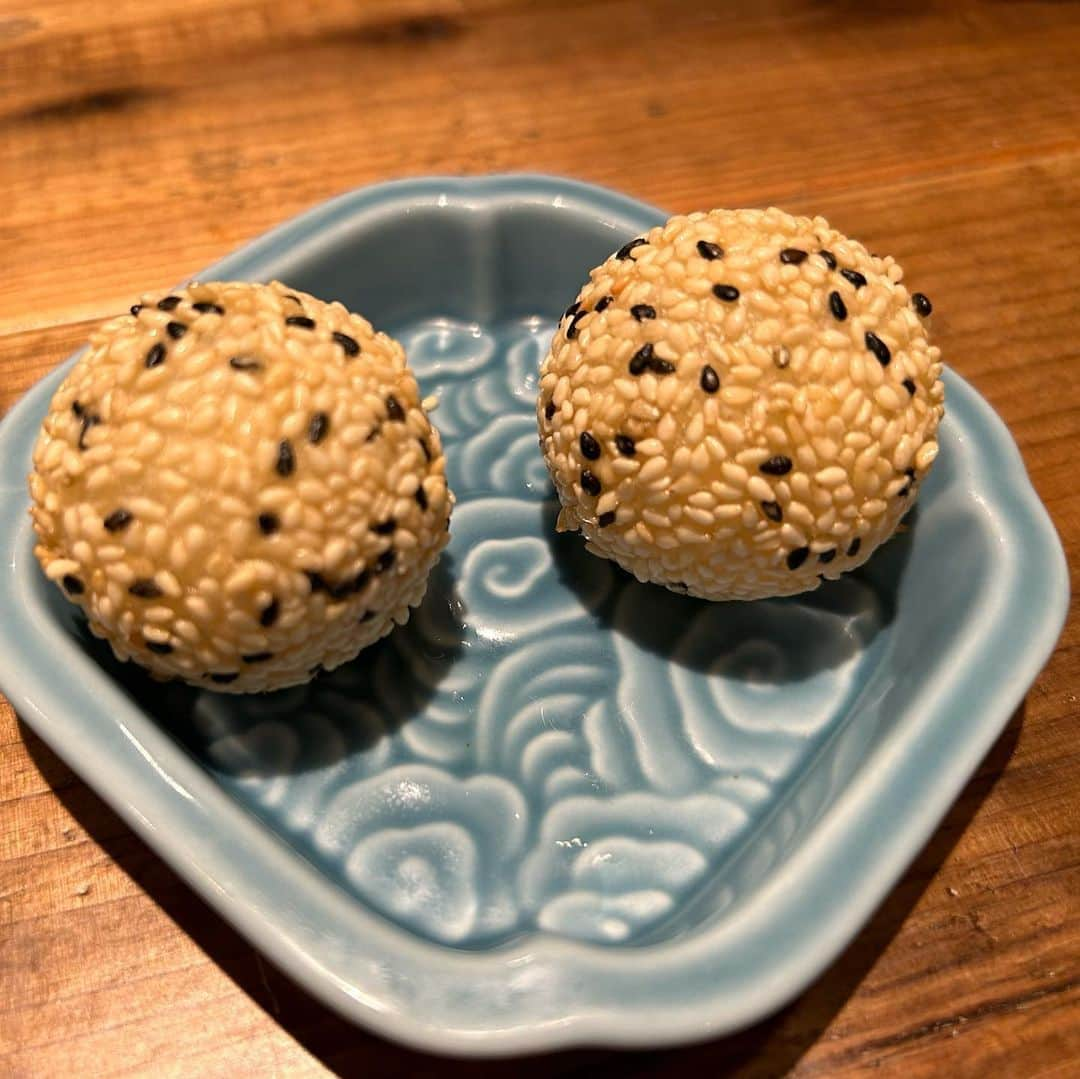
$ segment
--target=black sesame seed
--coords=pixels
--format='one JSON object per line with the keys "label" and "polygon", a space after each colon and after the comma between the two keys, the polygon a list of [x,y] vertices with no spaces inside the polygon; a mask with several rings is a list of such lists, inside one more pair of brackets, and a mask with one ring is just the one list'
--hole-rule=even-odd
{"label": "black sesame seed", "polygon": [[149,599],[158,598],[164,594],[161,589],[152,579],[146,578],[141,578],[136,580],[129,586],[128,591],[133,596],[143,599]]}
{"label": "black sesame seed", "polygon": [[700,377],[700,385],[703,391],[709,394],[714,394],[720,389],[720,380],[718,375],[714,368],[707,363],[702,369]]}
{"label": "black sesame seed", "polygon": [[309,423],[307,434],[308,440],[313,444],[317,444],[324,438],[328,431],[330,422],[328,413],[320,411],[314,413]]}
{"label": "black sesame seed", "polygon": [[212,673],[208,676],[212,682],[219,684],[228,684],[236,680],[239,676],[238,672],[220,672],[218,673]]}
{"label": "black sesame seed", "polygon": [[614,511],[608,511],[599,515],[597,519],[597,524],[599,528],[604,528],[610,526],[616,520],[616,515]]}
{"label": "black sesame seed", "polygon": [[156,303],[157,308],[163,311],[173,311],[181,302],[181,297],[173,295],[169,295]]}
{"label": "black sesame seed", "polygon": [[297,296],[293,294],[289,293],[290,294],[283,294],[283,299],[291,301],[301,306],[303,306],[301,299]]}
{"label": "black sesame seed", "polygon": [[135,304],[130,307],[130,311],[131,315],[137,317],[142,309],[142,304]]}
{"label": "black sesame seed", "polygon": [[601,312],[607,308],[613,301],[613,296],[607,295],[598,300],[594,309],[597,313]]}
{"label": "black sesame seed", "polygon": [[386,402],[388,419],[392,421],[399,422],[404,421],[405,417],[405,411],[394,395],[387,395]]}
{"label": "black sesame seed", "polygon": [[911,378],[907,378],[902,381],[902,384],[911,396],[914,396],[916,392],[916,384]]}
{"label": "black sesame seed", "polygon": [[636,446],[634,440],[630,437],[624,434],[617,434],[615,437],[615,443],[617,451],[624,456],[634,456],[636,452]]}
{"label": "black sesame seed", "polygon": [[376,424],[365,440],[366,443],[372,443],[381,433],[381,424]]}
{"label": "black sesame seed", "polygon": [[255,359],[244,357],[234,356],[229,359],[229,365],[234,369],[240,371],[253,371],[261,369],[261,363]]}
{"label": "black sesame seed", "polygon": [[848,557],[853,557],[858,554],[861,544],[861,537],[854,537],[846,552]]}
{"label": "black sesame seed", "polygon": [[553,401],[549,401],[544,408],[544,415],[546,420],[550,421],[553,417],[556,411],[556,407]]}
{"label": "black sesame seed", "polygon": [[121,531],[127,527],[133,519],[133,515],[127,510],[119,507],[104,518],[103,523],[106,530],[113,533]]}
{"label": "black sesame seed", "polygon": [[809,547],[804,546],[791,550],[787,556],[786,561],[787,567],[792,571],[796,570],[806,562],[810,552]]}
{"label": "black sesame seed", "polygon": [[146,645],[149,650],[155,654],[164,655],[171,653],[174,647],[168,642],[146,641]]}
{"label": "black sesame seed", "polygon": [[875,356],[882,366],[887,366],[891,360],[891,353],[887,345],[875,334],[869,330],[865,335],[865,342],[866,346]]}
{"label": "black sesame seed", "polygon": [[834,255],[829,250],[821,250],[819,253],[822,258],[830,270],[836,270],[837,266],[837,262]]}
{"label": "black sesame seed", "polygon": [[601,455],[601,447],[599,443],[589,431],[583,431],[579,439],[579,443],[582,455],[589,460],[597,460]]}
{"label": "black sesame seed", "polygon": [[328,585],[328,593],[332,600],[339,601],[351,594],[352,590],[352,581],[348,580],[344,580]]}
{"label": "black sesame seed", "polygon": [[397,526],[397,521],[392,517],[372,526],[372,530],[375,534],[382,535],[388,535],[393,533]]}
{"label": "black sesame seed", "polygon": [[378,575],[390,569],[394,565],[396,558],[396,552],[393,548],[389,548],[381,553],[376,560],[375,571]]}
{"label": "black sesame seed", "polygon": [[371,577],[369,569],[363,568],[357,574],[350,583],[350,591],[354,593],[358,593],[364,589],[368,583]]}
{"label": "black sesame seed", "polygon": [[419,486],[415,492],[414,497],[419,506],[422,511],[426,511],[429,507],[429,503],[427,495],[423,487]]}
{"label": "black sesame seed", "polygon": [[847,317],[847,309],[841,297],[837,291],[832,291],[829,295],[829,305],[832,315],[839,321],[844,321]]}
{"label": "black sesame seed", "polygon": [[286,316],[285,321],[286,325],[293,326],[309,330],[315,329],[315,321],[307,316],[299,315],[297,316]]}
{"label": "black sesame seed", "polygon": [[260,531],[265,535],[271,535],[277,532],[280,527],[280,520],[278,516],[271,512],[262,512],[257,517],[257,524]]}
{"label": "black sesame seed", "polygon": [[791,458],[785,455],[776,455],[759,464],[759,471],[769,475],[780,476],[785,475],[791,471],[793,464]]}
{"label": "black sesame seed", "polygon": [[78,577],[71,574],[65,574],[61,579],[61,583],[64,589],[69,593],[75,595],[81,594],[85,591],[85,587],[82,581]]}
{"label": "black sesame seed", "polygon": [[638,247],[644,245],[647,241],[642,238],[637,238],[630,241],[622,247],[616,253],[615,258],[619,260],[624,260],[630,257],[631,252]]}
{"label": "black sesame seed", "polygon": [[571,340],[576,338],[578,334],[578,326],[581,320],[591,312],[580,310],[573,315],[566,331],[566,337]]}
{"label": "black sesame seed", "polygon": [[736,287],[729,284],[714,284],[712,291],[716,297],[725,302],[735,302],[740,297],[740,292]]}
{"label": "black sesame seed", "polygon": [[176,341],[183,337],[187,330],[187,326],[181,322],[171,321],[167,323],[165,328],[168,335]]}
{"label": "black sesame seed", "polygon": [[277,459],[275,465],[276,472],[283,477],[287,477],[293,473],[295,469],[295,457],[292,446],[288,439],[284,439],[279,442],[278,448]]}
{"label": "black sesame seed", "polygon": [[85,443],[86,436],[90,429],[101,422],[101,418],[97,415],[84,410],[81,419],[81,426],[77,442],[77,446],[80,451],[84,451],[87,447]]}
{"label": "black sesame seed", "polygon": [[153,368],[159,365],[165,360],[166,354],[166,350],[165,345],[161,342],[156,342],[148,351],[145,357],[144,363],[146,368]]}
{"label": "black sesame seed", "polygon": [[902,498],[906,498],[910,494],[911,488],[910,482],[899,490],[897,497]]}
{"label": "black sesame seed", "polygon": [[657,315],[655,308],[647,304],[636,304],[631,307],[630,311],[633,317],[639,322],[646,320],[655,319]]}
{"label": "black sesame seed", "polygon": [[354,357],[360,353],[360,347],[357,341],[351,336],[341,332],[335,331],[332,334],[332,340],[340,346],[348,357]]}
{"label": "black sesame seed", "polygon": [[636,376],[640,375],[647,370],[659,375],[672,374],[675,370],[675,365],[669,361],[655,357],[654,352],[654,347],[650,342],[640,348],[631,359],[629,366],[629,374]]}
{"label": "black sesame seed", "polygon": [[327,589],[327,585],[325,579],[319,571],[309,570],[302,571],[308,579],[311,593],[313,594]]}
{"label": "black sesame seed", "polygon": [[920,292],[915,292],[911,298],[913,306],[917,314],[923,317],[929,316],[932,312],[933,308],[932,303],[926,295]]}
{"label": "black sesame seed", "polygon": [[837,552],[836,548],[831,548],[820,553],[818,557],[818,562],[825,564],[830,563],[836,556]]}
{"label": "black sesame seed", "polygon": [[268,651],[259,652],[240,655],[243,663],[253,664],[267,661],[273,657],[273,653]]}
{"label": "black sesame seed", "polygon": [[715,243],[703,240],[699,240],[696,246],[697,250],[701,257],[707,260],[716,260],[722,258],[724,253],[723,249]]}
{"label": "black sesame seed", "polygon": [[76,417],[81,418],[84,414],[85,408],[77,399],[73,401],[71,408],[73,413]]}
{"label": "black sesame seed", "polygon": [[259,619],[260,625],[264,627],[271,627],[276,621],[280,612],[280,605],[277,598],[273,598],[267,606],[260,612]]}
{"label": "black sesame seed", "polygon": [[782,263],[790,265],[799,265],[808,257],[808,253],[804,250],[795,248],[786,248],[781,251],[779,257]]}
{"label": "black sesame seed", "polygon": [[854,270],[845,268],[840,270],[840,274],[857,289],[866,286],[867,282],[867,278],[861,272]]}
{"label": "black sesame seed", "polygon": [[588,494],[594,496],[598,496],[602,490],[600,481],[596,475],[588,469],[583,469],[580,478],[580,482],[583,490]]}
{"label": "black sesame seed", "polygon": [[629,366],[629,373],[634,376],[639,376],[646,370],[650,368],[653,360],[654,347],[651,343],[647,343],[639,348],[630,361]]}
{"label": "black sesame seed", "polygon": [[193,309],[198,312],[203,314],[212,313],[219,315],[225,315],[225,309],[216,303],[205,301],[200,301],[192,304]]}
{"label": "black sesame seed", "polygon": [[910,479],[914,479],[916,475],[915,469],[911,467],[905,469],[904,474]]}
{"label": "black sesame seed", "polygon": [[763,512],[767,518],[774,522],[778,523],[782,521],[783,517],[782,509],[778,502],[774,501],[762,501],[760,504]]}
{"label": "black sesame seed", "polygon": [[571,304],[564,312],[563,319],[571,318],[580,310],[581,304],[580,299]]}

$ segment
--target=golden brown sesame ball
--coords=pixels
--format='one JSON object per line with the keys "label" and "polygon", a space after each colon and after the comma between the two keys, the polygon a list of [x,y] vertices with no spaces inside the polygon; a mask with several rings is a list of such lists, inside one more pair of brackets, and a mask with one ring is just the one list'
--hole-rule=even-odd
{"label": "golden brown sesame ball", "polygon": [[56,392],[35,447],[30,485],[37,556],[47,575],[86,613],[92,632],[106,639],[119,659],[136,661],[155,675],[231,692],[264,691],[305,681],[319,669],[338,666],[406,620],[425,592],[428,574],[445,543],[451,503],[439,438],[421,406],[418,388],[399,344],[338,303],[328,304],[279,284],[196,283],[163,298],[149,297],[99,330]]}
{"label": "golden brown sesame ball", "polygon": [[538,417],[543,452],[561,501],[560,530],[581,529],[592,552],[613,559],[640,579],[711,600],[749,599],[803,592],[862,563],[895,530],[937,454],[936,430],[943,411],[940,352],[927,341],[928,299],[903,287],[901,268],[890,258],[879,258],[817,218],[795,217],[774,208],[680,215],[626,245],[595,270],[562,320],[541,370]]}

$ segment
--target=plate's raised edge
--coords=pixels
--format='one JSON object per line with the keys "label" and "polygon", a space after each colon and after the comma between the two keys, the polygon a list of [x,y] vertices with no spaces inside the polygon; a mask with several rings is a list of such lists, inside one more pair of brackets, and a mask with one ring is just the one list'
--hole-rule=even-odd
{"label": "plate's raised edge", "polygon": [[[1006,723],[1053,648],[1068,609],[1068,577],[1063,551],[1046,513],[1031,487],[1018,452],[1000,419],[961,378],[947,373],[950,417],[980,442],[980,498],[997,509],[1002,525],[1003,573],[997,588],[1000,609],[981,621],[967,654],[999,651],[1007,660],[993,665],[978,678],[920,687],[918,729],[895,731],[745,912],[679,944],[617,950],[534,936],[494,953],[450,953],[357,910],[340,895],[333,905],[343,918],[371,936],[373,949],[408,963],[458,969],[462,978],[483,977],[526,961],[543,961],[549,968],[622,981],[645,972],[662,997],[634,1007],[576,1001],[577,1013],[534,1021],[502,1016],[497,1025],[433,1026],[421,1016],[387,1010],[383,1002],[336,971],[332,941],[317,955],[281,925],[280,910],[262,905],[258,874],[269,869],[280,883],[316,887],[283,843],[260,827],[173,743],[108,685],[96,705],[111,710],[118,744],[102,747],[78,716],[89,704],[76,687],[28,663],[27,641],[59,630],[27,619],[15,602],[11,557],[0,575],[0,601],[16,615],[0,632],[0,684],[16,709],[202,896],[311,992],[348,1017],[416,1048],[473,1055],[494,1055],[586,1044],[636,1046],[680,1043],[725,1034],[774,1012],[809,984],[852,938],[921,848]],[[415,180],[346,195],[274,231],[206,273],[272,258],[295,228],[344,221],[350,199],[378,211],[380,189],[404,207],[411,191],[425,201],[442,187],[481,202],[484,190],[502,199],[569,197],[591,216],[615,216],[623,233],[639,232],[656,222],[659,212],[601,189],[548,177],[515,176],[477,180]],[[56,372],[37,386],[0,424],[0,457],[27,450],[14,433],[42,414],[62,372]],[[812,935],[773,931],[752,977],[732,984],[726,962],[766,928],[804,920],[809,912],[817,926]],[[4,554],[25,536],[25,496],[0,519]],[[679,985],[704,968],[717,988],[677,1002]],[[1023,534],[1022,551],[1005,541]],[[236,843],[250,858],[236,858]],[[235,830],[224,836],[223,819]]]}
{"label": "plate's raised edge", "polygon": [[[454,208],[484,213],[506,206],[545,205],[573,212],[580,211],[612,228],[613,237],[646,230],[668,217],[662,211],[617,192],[581,181],[534,173],[513,173],[472,177],[428,176],[398,180],[345,192],[273,228],[195,276],[203,279],[248,278],[260,276],[256,268],[283,252],[302,257],[308,247],[316,249],[340,230],[351,229],[362,219],[363,228],[422,207]],[[623,240],[613,243],[613,251]]]}

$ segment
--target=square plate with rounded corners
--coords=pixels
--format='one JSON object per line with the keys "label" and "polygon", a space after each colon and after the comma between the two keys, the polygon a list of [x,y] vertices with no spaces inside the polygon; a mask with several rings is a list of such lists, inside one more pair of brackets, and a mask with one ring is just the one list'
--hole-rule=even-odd
{"label": "square plate with rounded corners", "polygon": [[556,178],[520,175],[471,179],[419,179],[360,189],[311,210],[214,265],[201,277],[282,281],[358,310],[404,341],[425,393],[438,393],[450,481],[458,497],[450,547],[412,621],[354,662],[301,688],[246,699],[154,684],[91,639],[34,562],[24,482],[36,429],[67,364],[34,388],[0,425],[0,685],[21,714],[198,892],[308,990],[349,1018],[419,1048],[482,1055],[584,1044],[655,1045],[718,1036],[765,1016],[799,993],[851,939],[924,843],[1004,725],[1051,650],[1065,618],[1068,581],[1061,547],[1005,427],[976,393],[950,371],[939,461],[922,492],[914,525],[850,577],[793,600],[708,605],[638,584],[553,530],[552,492],[537,450],[533,407],[538,365],[557,318],[596,262],[665,215],[610,191]]}

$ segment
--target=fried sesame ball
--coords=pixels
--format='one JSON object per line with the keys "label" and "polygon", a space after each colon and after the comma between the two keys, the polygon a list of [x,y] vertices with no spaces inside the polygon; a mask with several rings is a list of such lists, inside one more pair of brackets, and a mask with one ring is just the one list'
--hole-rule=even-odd
{"label": "fried sesame ball", "polygon": [[891,257],[877,257],[820,218],[797,217],[774,208],[680,215],[627,244],[595,269],[561,321],[541,370],[537,409],[542,449],[561,503],[559,530],[581,530],[591,552],[612,559],[641,580],[710,600],[749,599],[802,593],[859,565],[896,530],[938,453],[936,431],[943,412],[940,351],[928,341],[929,299],[903,286],[901,269]]}
{"label": "fried sesame ball", "polygon": [[119,660],[133,660],[155,675],[227,692],[263,691],[296,684],[344,662],[406,620],[424,593],[429,573],[446,541],[451,503],[438,433],[430,425],[401,345],[337,302],[329,304],[282,285],[204,282],[144,301],[100,328],[55,393],[34,449],[30,487],[37,556],[47,576],[86,614],[92,632],[108,641]]}

